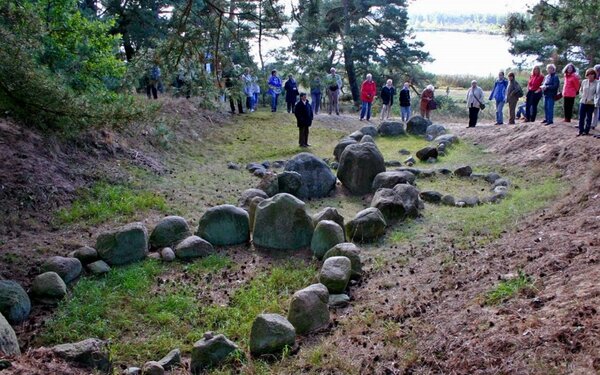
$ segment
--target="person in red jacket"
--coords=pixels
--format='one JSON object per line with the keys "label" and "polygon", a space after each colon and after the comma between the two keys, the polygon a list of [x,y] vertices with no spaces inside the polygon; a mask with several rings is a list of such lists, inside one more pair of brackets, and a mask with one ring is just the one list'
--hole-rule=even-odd
{"label": "person in red jacket", "polygon": [[362,105],[360,114],[360,118],[361,122],[366,116],[367,121],[370,121],[372,104],[377,92],[377,88],[375,83],[372,79],[372,75],[367,73],[366,80],[362,83],[361,90],[361,97]]}
{"label": "person in red jacket", "polygon": [[564,84],[563,88],[562,95],[564,99],[564,113],[565,115],[564,122],[570,122],[573,114],[573,110],[575,99],[579,91],[580,85],[580,78],[577,72],[575,67],[572,63],[568,63],[563,70],[564,76]]}
{"label": "person in red jacket", "polygon": [[533,69],[528,82],[528,91],[526,97],[525,119],[524,122],[534,122],[536,118],[537,112],[537,108],[538,104],[542,97],[542,91],[541,86],[544,80],[544,75],[541,74],[540,66],[535,66]]}

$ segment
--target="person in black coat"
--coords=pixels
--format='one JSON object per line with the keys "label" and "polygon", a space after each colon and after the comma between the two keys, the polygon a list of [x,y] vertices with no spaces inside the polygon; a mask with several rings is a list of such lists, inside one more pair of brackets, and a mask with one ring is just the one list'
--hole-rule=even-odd
{"label": "person in black coat", "polygon": [[391,79],[388,79],[385,86],[382,88],[380,96],[382,103],[381,120],[386,120],[390,118],[391,112],[391,107],[393,103],[394,96],[396,92]]}
{"label": "person in black coat", "polygon": [[312,107],[310,103],[307,99],[306,93],[300,93],[300,100],[296,104],[294,113],[297,120],[297,125],[299,129],[299,147],[309,147],[310,145],[308,142],[309,128],[312,124],[313,116],[313,112]]}
{"label": "person in black coat", "polygon": [[287,113],[294,113],[294,105],[296,102],[298,94],[298,90],[296,81],[293,78],[290,73],[284,87],[286,93]]}

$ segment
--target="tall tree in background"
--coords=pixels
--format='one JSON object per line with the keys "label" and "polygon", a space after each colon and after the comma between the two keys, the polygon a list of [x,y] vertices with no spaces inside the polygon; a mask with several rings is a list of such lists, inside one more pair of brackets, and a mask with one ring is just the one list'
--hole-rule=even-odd
{"label": "tall tree in background", "polygon": [[293,14],[299,25],[293,35],[293,51],[297,56],[297,64],[313,65],[307,69],[312,71],[320,69],[324,74],[328,64],[343,63],[345,68],[354,102],[359,103],[359,85],[358,78],[369,69],[382,65],[391,71],[406,69],[408,65],[413,65],[425,61],[429,56],[418,49],[423,45],[414,41],[407,26],[407,0],[372,0],[368,1],[348,0],[300,0]]}
{"label": "tall tree in background", "polygon": [[592,64],[598,61],[600,50],[600,3],[596,0],[563,0],[549,1],[543,0],[528,10],[527,15],[521,14],[512,14],[507,18],[505,32],[512,44],[511,53],[536,56],[539,61],[546,61],[550,60],[559,63],[563,63],[567,61],[578,61],[585,64]]}

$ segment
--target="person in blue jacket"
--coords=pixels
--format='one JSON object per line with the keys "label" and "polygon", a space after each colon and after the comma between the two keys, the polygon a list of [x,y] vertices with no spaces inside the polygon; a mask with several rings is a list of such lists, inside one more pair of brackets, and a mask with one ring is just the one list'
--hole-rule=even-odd
{"label": "person in blue jacket", "polygon": [[277,70],[272,70],[268,81],[268,85],[269,89],[268,94],[271,95],[271,112],[276,112],[277,108],[278,100],[282,90],[282,84],[281,79],[277,75]]}
{"label": "person in blue jacket", "polygon": [[506,92],[508,85],[509,81],[505,78],[503,70],[498,73],[498,79],[494,82],[494,87],[490,95],[489,100],[494,99],[496,104],[496,121],[495,125],[503,125],[503,107],[506,101]]}
{"label": "person in blue jacket", "polygon": [[560,84],[560,80],[556,74],[556,67],[553,63],[546,66],[547,73],[541,87],[543,93],[544,99],[544,107],[545,119],[541,122],[546,125],[553,125],[554,109],[555,97],[558,92]]}

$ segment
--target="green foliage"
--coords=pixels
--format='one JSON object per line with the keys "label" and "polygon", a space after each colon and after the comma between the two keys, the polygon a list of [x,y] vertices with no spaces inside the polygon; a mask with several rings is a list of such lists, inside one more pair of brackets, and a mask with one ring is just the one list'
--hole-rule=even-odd
{"label": "green foliage", "polygon": [[83,221],[88,224],[96,224],[101,223],[112,218],[117,219],[126,218],[144,210],[154,209],[163,211],[167,208],[164,198],[150,192],[144,191],[135,191],[125,186],[106,183],[102,182],[94,185],[91,189],[84,191],[81,197],[77,200],[68,208],[62,209],[57,212],[58,221],[64,224],[79,222]]}
{"label": "green foliage", "polygon": [[523,291],[528,289],[532,289],[534,284],[533,280],[523,272],[519,271],[517,277],[512,278],[500,282],[496,287],[485,294],[485,304],[490,305],[496,305],[504,302],[514,297]]}

